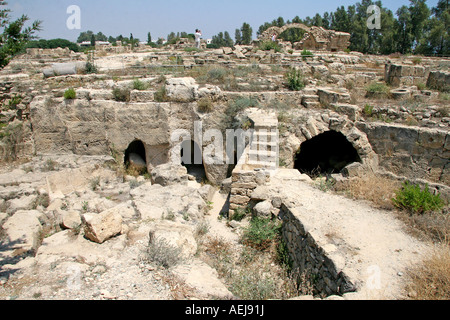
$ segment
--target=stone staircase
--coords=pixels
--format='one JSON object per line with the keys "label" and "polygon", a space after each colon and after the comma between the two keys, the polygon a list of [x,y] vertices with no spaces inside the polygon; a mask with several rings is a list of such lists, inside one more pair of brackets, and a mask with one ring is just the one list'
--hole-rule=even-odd
{"label": "stone staircase", "polygon": [[232,173],[232,178],[229,210],[244,208],[249,204],[251,194],[256,187],[260,185],[264,185],[269,182],[271,177],[275,175],[278,170],[279,156],[278,120],[276,114],[268,112],[255,108],[251,108],[247,110],[247,115],[253,124],[254,128],[250,141]]}
{"label": "stone staircase", "polygon": [[246,159],[246,165],[256,168],[263,168],[269,170],[276,170],[278,167],[279,145],[278,130],[278,121],[276,113],[269,113],[255,108],[251,108],[248,113],[249,118],[254,122],[254,130]]}
{"label": "stone staircase", "polygon": [[317,88],[305,88],[303,91],[303,95],[301,103],[305,108],[310,108],[314,109],[315,108],[319,108],[321,105],[317,91]]}

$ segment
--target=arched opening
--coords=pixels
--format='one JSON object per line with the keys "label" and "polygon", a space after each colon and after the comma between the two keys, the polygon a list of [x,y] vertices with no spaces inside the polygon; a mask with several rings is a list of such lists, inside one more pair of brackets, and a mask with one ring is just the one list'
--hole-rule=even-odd
{"label": "arched opening", "polygon": [[147,171],[146,155],[146,151],[144,143],[140,140],[133,140],[128,147],[125,152],[124,161],[125,166],[127,170],[132,174],[138,175],[145,174]]}
{"label": "arched opening", "polygon": [[361,162],[358,152],[342,133],[334,131],[328,131],[302,143],[296,157],[294,167],[296,169],[311,176],[316,176],[324,174],[338,173],[339,172],[348,165],[355,162]]}
{"label": "arched opening", "polygon": [[304,29],[297,27],[293,27],[287,29],[280,34],[277,38],[282,40],[291,42],[293,44],[300,41],[304,38],[306,33],[308,33],[308,31]]}
{"label": "arched opening", "polygon": [[181,164],[186,167],[189,174],[195,177],[197,182],[201,182],[206,180],[206,172],[203,163],[201,150],[198,144],[192,140],[184,140],[181,145]]}

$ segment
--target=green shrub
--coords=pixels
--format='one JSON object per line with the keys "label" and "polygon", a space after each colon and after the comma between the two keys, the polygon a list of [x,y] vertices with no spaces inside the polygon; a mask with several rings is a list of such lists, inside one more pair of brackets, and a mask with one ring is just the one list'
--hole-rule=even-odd
{"label": "green shrub", "polygon": [[367,116],[369,116],[369,117],[373,115],[373,111],[374,107],[368,104],[367,103],[364,107],[363,113]]}
{"label": "green shrub", "polygon": [[76,91],[72,88],[67,89],[64,93],[64,99],[69,100],[75,99],[76,97]]}
{"label": "green shrub", "polygon": [[259,250],[264,250],[268,248],[279,236],[281,228],[281,224],[277,221],[265,218],[254,217],[250,222],[249,227],[245,228],[241,239],[244,244]]}
{"label": "green shrub", "polygon": [[311,51],[304,49],[301,53],[303,60],[305,61],[307,57],[313,57],[314,55]]}
{"label": "green shrub", "polygon": [[259,49],[261,50],[268,51],[273,49],[276,52],[280,52],[281,50],[281,48],[278,43],[271,41],[266,41],[259,44]]}
{"label": "green shrub", "polygon": [[390,91],[388,86],[384,83],[373,82],[367,86],[366,87],[366,92],[369,93],[373,94],[375,93],[382,94],[386,94],[386,96],[389,92]]}
{"label": "green shrub", "polygon": [[119,102],[129,102],[130,100],[130,90],[126,88],[114,88],[113,91],[113,95],[115,100]]}
{"label": "green shrub", "polygon": [[413,213],[421,214],[432,211],[439,211],[444,207],[444,203],[439,194],[434,195],[430,191],[428,185],[422,190],[418,184],[414,185],[407,181],[403,185],[401,189],[396,192],[396,196],[392,200],[394,205],[399,208],[405,209]]}
{"label": "green shrub", "polygon": [[86,74],[90,74],[97,73],[98,70],[94,63],[88,62],[86,64]]}
{"label": "green shrub", "polygon": [[302,90],[305,86],[305,82],[303,78],[302,72],[299,70],[294,69],[296,68],[291,68],[287,74],[286,73],[287,86],[290,90],[294,91],[298,91]]}
{"label": "green shrub", "polygon": [[138,90],[146,90],[148,87],[148,85],[142,81],[138,79],[135,79],[133,82],[133,89]]}

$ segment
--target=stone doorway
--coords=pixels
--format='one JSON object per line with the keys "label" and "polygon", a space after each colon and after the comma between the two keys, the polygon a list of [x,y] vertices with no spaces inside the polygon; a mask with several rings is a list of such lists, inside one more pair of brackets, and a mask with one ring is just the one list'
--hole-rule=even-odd
{"label": "stone doorway", "polygon": [[304,173],[314,177],[327,174],[338,173],[349,164],[362,161],[357,151],[342,133],[335,131],[327,131],[312,138],[302,143],[295,159],[294,168],[299,170],[302,173]]}

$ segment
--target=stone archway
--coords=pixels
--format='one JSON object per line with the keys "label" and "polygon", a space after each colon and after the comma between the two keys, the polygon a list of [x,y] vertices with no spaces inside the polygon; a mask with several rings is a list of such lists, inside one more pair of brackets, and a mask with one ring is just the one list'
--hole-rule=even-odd
{"label": "stone archway", "polygon": [[300,41],[295,43],[295,48],[298,49],[323,50],[330,51],[342,51],[348,48],[350,44],[350,33],[340,32],[332,30],[328,30],[321,27],[314,26],[310,27],[300,23],[293,23],[280,27],[274,26],[269,28],[259,36],[259,41],[270,41],[274,33],[277,37],[282,33],[287,30],[295,28],[304,30],[306,32],[304,36]]}
{"label": "stone archway", "polygon": [[315,176],[325,174],[338,173],[348,165],[357,162],[361,162],[361,158],[359,156],[357,151],[351,143],[346,138],[342,133],[332,130],[320,134],[302,143],[299,151],[295,159],[294,168],[299,170],[300,172]]}
{"label": "stone archway", "polygon": [[273,34],[276,34],[276,38],[280,35],[285,31],[289,29],[298,28],[303,30],[307,32],[310,32],[310,28],[303,24],[297,23],[291,23],[293,24],[288,24],[282,27],[280,27],[274,26],[269,28],[260,35],[259,38],[260,40],[265,41],[271,40]]}
{"label": "stone archway", "polygon": [[[378,166],[378,156],[373,150],[371,145],[368,140],[367,135],[356,127],[354,122],[349,120],[347,116],[315,115],[317,116],[310,116],[300,127],[297,135],[299,142],[295,149],[291,149],[293,153],[293,166],[300,165],[295,163],[299,156],[298,152],[300,147],[305,145],[314,149],[318,144],[324,146],[321,148],[327,148],[327,144],[330,140],[335,143],[337,142],[340,147],[344,146],[345,152],[334,154],[330,152],[329,156],[335,156],[336,165],[340,162],[345,165],[356,162],[361,164],[361,166],[367,170],[375,170]],[[342,165],[326,166],[325,173],[330,169],[335,172],[341,171]],[[333,142],[328,148],[334,148]],[[342,161],[336,161],[339,157]]]}
{"label": "stone archway", "polygon": [[125,151],[124,158],[124,164],[127,169],[131,168],[141,174],[145,173],[147,170],[147,162],[146,149],[144,144],[141,140],[137,140],[132,141],[129,145]]}

